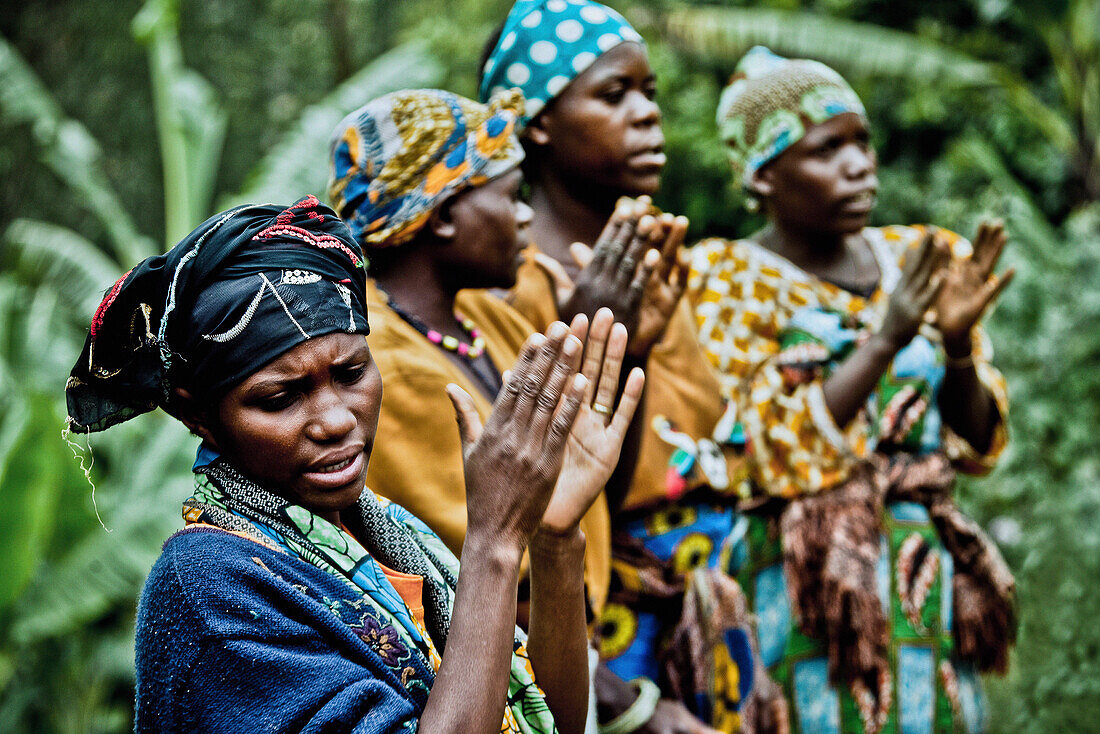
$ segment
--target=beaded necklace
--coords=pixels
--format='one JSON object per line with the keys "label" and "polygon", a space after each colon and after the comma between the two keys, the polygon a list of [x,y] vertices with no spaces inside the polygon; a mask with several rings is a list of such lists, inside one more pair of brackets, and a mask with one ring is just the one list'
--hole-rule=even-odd
{"label": "beaded necklace", "polygon": [[385,294],[390,308],[431,342],[449,351],[454,352],[472,361],[478,359],[485,351],[485,341],[472,321],[458,312],[455,313],[456,320],[471,339],[471,343],[467,344],[450,335],[443,335],[438,331],[429,327],[417,318],[397,305],[389,294]]}

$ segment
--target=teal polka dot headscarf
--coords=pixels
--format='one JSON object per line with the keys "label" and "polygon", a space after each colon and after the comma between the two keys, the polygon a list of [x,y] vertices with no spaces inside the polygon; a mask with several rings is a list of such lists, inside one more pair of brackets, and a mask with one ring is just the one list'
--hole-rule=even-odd
{"label": "teal polka dot headscarf", "polygon": [[484,102],[500,90],[519,87],[526,100],[526,112],[519,122],[522,127],[534,117],[575,78],[589,67],[600,56],[625,41],[642,43],[642,38],[618,12],[602,4],[588,0],[518,0],[508,15],[496,46],[487,59],[478,96]]}

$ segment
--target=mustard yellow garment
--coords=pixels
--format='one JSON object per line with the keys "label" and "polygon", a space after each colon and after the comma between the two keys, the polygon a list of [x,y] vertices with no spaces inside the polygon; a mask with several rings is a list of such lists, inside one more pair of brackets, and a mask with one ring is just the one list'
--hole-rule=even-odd
{"label": "mustard yellow garment", "polygon": [[[371,327],[368,343],[383,380],[383,396],[376,441],[368,468],[367,487],[405,507],[431,527],[456,555],[460,554],[466,530],[467,519],[461,444],[453,407],[444,389],[448,383],[455,383],[471,395],[483,422],[490,416],[491,404],[471,379],[436,346],[387,306],[387,299],[371,280],[367,283],[367,298]],[[534,328],[504,302],[496,300],[474,314],[458,308],[473,320],[485,341],[487,354],[500,373],[513,365],[527,337],[534,333]],[[602,494],[580,523],[587,539],[585,578],[592,609],[599,611],[606,597],[610,572],[610,522],[606,502]]]}

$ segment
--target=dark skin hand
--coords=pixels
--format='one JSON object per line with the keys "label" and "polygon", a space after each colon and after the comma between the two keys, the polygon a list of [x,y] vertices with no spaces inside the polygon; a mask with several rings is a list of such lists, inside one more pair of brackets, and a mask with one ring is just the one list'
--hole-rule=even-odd
{"label": "dark skin hand", "polygon": [[898,351],[908,344],[917,333],[927,311],[934,302],[943,284],[943,279],[939,271],[949,258],[948,249],[929,233],[922,241],[916,252],[907,259],[899,282],[890,298],[882,326],[826,379],[823,388],[825,402],[838,425],[844,426],[855,417]]}
{"label": "dark skin hand", "polygon": [[[610,413],[594,408],[614,405],[620,382],[620,371],[626,343],[626,330],[621,324],[614,324],[609,309],[598,311],[589,330],[581,373],[586,384],[580,407],[568,439],[562,469],[553,494],[530,545],[531,611],[528,645],[531,661],[560,731],[583,731],[587,712],[587,677],[582,687],[575,671],[587,665],[587,642],[585,634],[566,634],[562,630],[585,630],[583,569],[584,539],[578,523],[600,493],[617,460],[623,438],[639,402],[644,382],[642,371],[635,369],[628,377],[617,409]],[[451,393],[460,417],[465,446],[475,445],[481,437],[481,424],[471,399],[454,386]],[[572,324],[570,339],[583,337],[588,320],[579,315]],[[504,375],[505,384],[512,380],[511,370]]]}
{"label": "dark skin hand", "polygon": [[[645,734],[718,734],[718,731],[708,726],[691,714],[682,703],[668,699],[663,699],[658,702],[652,718],[636,731]],[[625,682],[604,666],[599,666],[596,672],[595,681],[598,703],[597,709],[598,719],[602,722],[608,722],[625,711],[635,701],[636,693],[634,687]]]}
{"label": "dark skin hand", "polygon": [[[542,516],[550,500],[565,451],[566,443],[586,388],[586,379],[575,372],[583,344],[557,321],[546,334],[531,336],[475,443],[465,445],[465,475],[469,521],[447,649],[419,725],[421,731],[472,732],[498,732],[508,685],[520,560],[539,527]],[[538,558],[553,559],[548,572],[566,584],[564,607],[583,606],[583,596],[568,579],[579,575],[584,541],[573,538],[538,552]],[[469,396],[450,385],[463,439],[473,437],[468,415]],[[573,668],[575,691],[560,693],[573,700],[588,686],[584,664]],[[583,642],[585,632],[582,625],[571,632]]]}
{"label": "dark skin hand", "polygon": [[618,320],[626,325],[630,336],[628,355],[643,362],[652,348],[662,336],[686,287],[687,265],[680,257],[680,249],[687,231],[688,219],[665,214],[655,217],[648,214],[651,206],[647,196],[633,201],[621,200],[592,249],[581,243],[573,243],[571,253],[579,271],[574,281],[563,265],[549,255],[539,254],[537,261],[555,283],[559,314],[592,313],[600,307],[610,308]]}
{"label": "dark skin hand", "polygon": [[[687,267],[679,253],[688,225],[687,219],[666,214],[650,216],[651,202],[644,195],[636,200],[622,199],[593,248],[575,242],[571,253],[580,271],[575,284],[558,260],[543,253],[537,255],[537,262],[554,282],[559,313],[584,312],[601,307],[610,308],[627,327],[630,337],[627,348],[627,364],[643,367],[652,348],[662,337],[687,286]],[[627,436],[620,463],[607,486],[609,507],[613,513],[621,506],[632,481],[644,426],[633,424]]]}
{"label": "dark skin hand", "polygon": [[948,360],[945,379],[938,398],[938,404],[945,422],[980,453],[988,452],[996,423],[999,419],[994,401],[982,387],[971,358],[972,332],[981,317],[1012,279],[1016,271],[1010,268],[1001,276],[994,275],[993,271],[1007,241],[1002,221],[981,222],[973,244],[973,252],[970,258],[952,258],[944,272],[944,283],[934,307],[932,324],[940,330]]}
{"label": "dark skin hand", "polygon": [[944,421],[979,452],[988,450],[998,415],[992,399],[979,380],[970,357],[971,332],[984,312],[1014,276],[1012,269],[999,278],[992,273],[1006,240],[1000,223],[982,223],[975,241],[973,257],[967,258],[952,257],[948,246],[938,241],[934,232],[929,233],[916,251],[907,258],[900,282],[891,296],[882,327],[849,357],[826,381],[823,388],[827,405],[838,424],[843,425],[853,419],[894,356],[916,336],[921,324],[926,321],[940,329],[948,359],[957,363],[948,366],[938,400]]}

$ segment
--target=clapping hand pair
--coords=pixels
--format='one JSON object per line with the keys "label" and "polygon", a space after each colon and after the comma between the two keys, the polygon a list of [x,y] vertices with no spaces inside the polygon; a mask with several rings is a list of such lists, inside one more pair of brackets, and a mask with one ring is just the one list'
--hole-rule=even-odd
{"label": "clapping hand pair", "polygon": [[679,254],[687,231],[688,219],[665,213],[654,213],[650,199],[644,196],[634,200],[622,198],[592,249],[583,243],[573,243],[571,253],[581,270],[574,282],[560,263],[546,254],[539,254],[535,260],[554,280],[559,313],[566,319],[578,314],[593,315],[601,307],[609,308],[617,320],[625,325],[629,336],[627,354],[642,361],[663,334],[687,285],[687,266]]}
{"label": "clapping hand pair", "polygon": [[626,327],[616,322],[608,308],[597,311],[591,324],[583,314],[574,317],[570,326],[555,321],[546,332],[529,337],[515,366],[504,374],[502,389],[483,427],[471,397],[455,384],[447,387],[456,411],[464,450],[469,532],[486,532],[525,547],[538,530],[561,535],[575,532],[582,517],[602,490],[617,462],[622,443],[642,394],[644,379],[642,369],[631,370],[616,406],[627,339]]}
{"label": "clapping hand pair", "polygon": [[926,321],[939,329],[949,353],[969,354],[970,333],[982,315],[1014,277],[1014,270],[1010,269],[999,277],[993,273],[1007,240],[1002,222],[981,222],[970,257],[954,257],[947,243],[933,229],[924,237],[916,251],[907,256],[900,280],[891,296],[881,333],[900,349],[915,336],[922,322]]}

